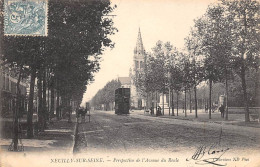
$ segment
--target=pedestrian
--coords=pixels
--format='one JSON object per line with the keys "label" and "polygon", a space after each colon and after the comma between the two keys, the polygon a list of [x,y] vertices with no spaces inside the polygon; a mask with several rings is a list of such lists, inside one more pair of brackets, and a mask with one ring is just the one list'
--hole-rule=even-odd
{"label": "pedestrian", "polygon": [[219,108],[220,113],[221,111],[221,117],[224,118],[224,105],[222,103],[220,107]]}
{"label": "pedestrian", "polygon": [[86,116],[87,109],[82,108],[82,114],[81,112],[82,122],[85,122],[85,114]]}
{"label": "pedestrian", "polygon": [[158,116],[162,115],[161,112],[161,107],[159,106],[158,105],[157,110],[156,116]]}
{"label": "pedestrian", "polygon": [[205,104],[205,111],[207,114],[208,110],[208,106],[209,105]]}

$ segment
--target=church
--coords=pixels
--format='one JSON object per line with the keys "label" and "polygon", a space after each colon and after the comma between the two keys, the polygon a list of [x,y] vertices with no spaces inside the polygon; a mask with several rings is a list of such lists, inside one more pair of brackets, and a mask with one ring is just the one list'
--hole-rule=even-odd
{"label": "church", "polygon": [[129,71],[129,77],[118,77],[118,79],[121,83],[121,87],[124,88],[130,88],[131,92],[131,97],[130,102],[132,110],[133,109],[142,109],[145,105],[145,100],[142,96],[140,92],[139,93],[134,83],[134,77],[136,76],[136,72],[142,70],[143,70],[146,58],[146,53],[143,45],[140,28],[139,29],[136,45],[134,49],[134,53],[132,66]]}

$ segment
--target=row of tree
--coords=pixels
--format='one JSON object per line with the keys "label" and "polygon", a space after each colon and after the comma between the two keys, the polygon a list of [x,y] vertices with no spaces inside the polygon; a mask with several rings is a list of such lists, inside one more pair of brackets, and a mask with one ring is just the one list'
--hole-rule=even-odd
{"label": "row of tree", "polygon": [[[195,20],[195,25],[191,29],[189,36],[185,40],[185,50],[179,51],[168,42],[164,43],[160,41],[157,42],[155,47],[152,49],[152,53],[148,53],[145,68],[141,71],[136,71],[136,75],[134,80],[137,87],[143,94],[144,97],[148,97],[151,92],[163,93],[176,92],[177,96],[184,91],[184,99],[186,105],[186,93],[189,89],[194,91],[195,117],[197,117],[197,86],[205,80],[209,85],[209,119],[211,119],[211,108],[212,103],[211,96],[213,83],[221,82],[225,84],[226,106],[228,102],[229,82],[233,80],[238,75],[243,93],[243,99],[245,110],[245,121],[250,121],[249,114],[249,104],[247,82],[247,76],[254,75],[258,84],[259,77],[257,77],[259,66],[260,37],[259,30],[259,2],[254,0],[222,0],[217,3],[209,6],[205,14],[199,18]],[[226,108],[226,119],[228,119],[228,112]],[[171,111],[174,112],[174,105]],[[172,97],[174,93],[170,93]],[[169,103],[173,104],[173,101]],[[185,104],[185,116],[186,110]]]}
{"label": "row of tree", "polygon": [[116,89],[121,87],[121,85],[120,81],[116,80],[112,80],[108,82],[103,88],[99,90],[91,100],[91,106],[95,107],[97,109],[101,109],[103,104],[104,110],[112,109],[111,106],[113,106],[115,101],[115,91]]}
{"label": "row of tree", "polygon": [[[116,6],[112,6],[110,0],[90,1],[77,1],[65,0],[63,1],[49,0],[48,5],[48,34],[46,37],[36,36],[5,36],[1,39],[3,46],[3,61],[11,68],[16,68],[18,78],[17,87],[18,92],[17,101],[19,105],[19,83],[21,78],[29,77],[30,81],[30,88],[28,102],[27,127],[27,134],[28,138],[33,137],[33,114],[34,110],[33,103],[35,88],[37,85],[38,107],[38,124],[39,130],[43,131],[46,127],[46,123],[50,118],[54,117],[54,110],[56,110],[56,115],[59,120],[64,113],[71,114],[71,101],[75,101],[78,105],[80,104],[87,85],[93,80],[93,74],[99,70],[99,65],[100,59],[105,47],[113,48],[114,44],[110,39],[110,35],[113,35],[117,30],[113,25],[113,18],[110,14]],[[46,103],[46,94],[47,90],[51,90],[51,102],[50,111],[47,110]],[[54,91],[57,92],[57,109],[54,108]],[[1,17],[1,35],[3,32],[3,17]],[[1,14],[3,10],[3,4],[1,4]],[[18,107],[16,112],[20,112]],[[14,119],[17,121],[17,117]]]}

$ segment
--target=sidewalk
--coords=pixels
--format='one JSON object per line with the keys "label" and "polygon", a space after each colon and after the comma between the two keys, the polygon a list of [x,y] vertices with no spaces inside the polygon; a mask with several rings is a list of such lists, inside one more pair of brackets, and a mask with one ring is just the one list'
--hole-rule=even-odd
{"label": "sidewalk", "polygon": [[[221,118],[220,113],[221,112],[216,111],[213,113],[211,113],[211,119],[209,119],[209,113],[205,113],[205,111],[203,110],[198,110],[198,118],[195,118],[195,112],[193,109],[191,114],[189,109],[188,111],[187,109],[187,115],[185,118],[185,113],[183,113],[183,109],[179,109],[178,116],[177,115],[176,108],[174,112],[175,116],[172,116],[172,112],[171,111],[169,116],[169,110],[165,110],[164,115],[157,117],[164,118],[175,119],[179,119],[183,120],[192,121],[197,122],[195,121],[202,122],[209,122],[221,124],[228,124],[240,126],[244,126],[260,128],[260,123],[259,123],[256,121],[251,120],[251,122],[247,123],[245,121],[245,115],[243,114],[229,114],[228,117],[228,121],[225,120],[225,118]],[[143,115],[147,116],[156,117],[155,115],[151,115],[150,113],[144,112],[144,110],[133,110],[129,112],[131,113],[129,114]]]}
{"label": "sidewalk", "polygon": [[[64,119],[60,120],[59,121],[55,120],[53,122],[48,124],[48,128],[43,132],[40,132],[31,139],[27,139],[26,136],[26,127],[22,127],[21,141],[20,139],[19,142],[19,146],[23,145],[25,154],[27,152],[31,152],[60,151],[65,151],[68,153],[72,153],[74,141],[74,133],[76,124],[76,120],[75,115],[72,115],[72,122],[70,123],[69,124],[68,119]],[[8,152],[8,148],[12,141],[12,137],[9,135],[5,135],[7,136],[2,136],[2,138],[0,138],[0,149],[5,152]]]}

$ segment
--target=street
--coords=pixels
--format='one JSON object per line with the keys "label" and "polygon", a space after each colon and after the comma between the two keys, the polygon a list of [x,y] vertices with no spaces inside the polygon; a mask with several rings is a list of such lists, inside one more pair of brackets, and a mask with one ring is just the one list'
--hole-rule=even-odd
{"label": "street", "polygon": [[[35,160],[35,156],[43,155],[41,158],[43,163],[39,166],[57,165],[72,166],[109,166],[152,166],[156,167],[161,166],[183,166],[192,167],[204,165],[205,166],[238,166],[259,167],[260,134],[259,127],[238,126],[237,124],[229,124],[233,121],[213,122],[213,120],[204,122],[199,120],[185,120],[181,118],[181,112],[179,117],[166,116],[155,117],[141,111],[130,111],[130,115],[115,115],[113,111],[91,111],[90,123],[87,117],[84,123],[79,119],[77,124],[75,116],[73,114],[73,123],[68,123],[66,119],[58,121],[54,121],[45,132],[41,134],[35,139],[23,139],[25,150],[22,154],[17,153],[15,158],[19,158],[27,163],[39,165]],[[2,163],[9,163],[17,165],[12,152],[7,152],[5,161]],[[10,139],[2,139],[2,149],[6,151],[10,143]],[[202,117],[202,113],[199,113],[199,117]],[[214,116],[220,116],[216,112]]]}
{"label": "street", "polygon": [[210,145],[217,142],[224,148],[229,148],[229,153],[236,153],[238,150],[242,155],[243,151],[245,154],[248,150],[259,152],[260,148],[260,133],[259,128],[247,127],[231,125],[219,124],[208,122],[200,122],[166,118],[149,116],[141,114],[132,113],[129,115],[116,115],[111,111],[95,111],[91,113],[91,122],[79,123],[78,127],[77,138],[75,143],[74,150],[81,153],[105,152],[109,153],[113,152],[128,153],[132,152],[137,153],[141,152],[154,153],[171,153],[175,152],[182,153],[186,153],[196,149],[199,145]]}

